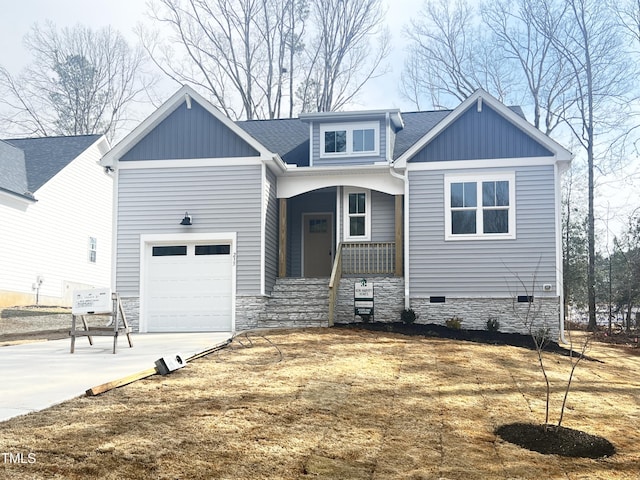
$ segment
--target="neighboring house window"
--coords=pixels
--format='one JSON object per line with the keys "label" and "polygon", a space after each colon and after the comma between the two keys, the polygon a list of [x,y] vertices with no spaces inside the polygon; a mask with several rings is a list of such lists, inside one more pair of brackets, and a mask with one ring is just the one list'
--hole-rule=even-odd
{"label": "neighboring house window", "polygon": [[370,241],[371,212],[370,203],[370,191],[364,190],[345,189],[344,196],[344,234],[345,240],[358,241]]}
{"label": "neighboring house window", "polygon": [[97,253],[97,239],[94,237],[89,237],[89,262],[92,263],[96,263]]}
{"label": "neighboring house window", "polygon": [[515,228],[515,175],[511,173],[488,174],[450,175],[445,176],[445,239],[450,240],[477,239],[516,239]]}
{"label": "neighboring house window", "polygon": [[320,129],[321,157],[325,157],[355,155],[361,156],[374,155],[378,155],[379,131],[379,122],[365,122],[367,123],[330,125],[321,125]]}

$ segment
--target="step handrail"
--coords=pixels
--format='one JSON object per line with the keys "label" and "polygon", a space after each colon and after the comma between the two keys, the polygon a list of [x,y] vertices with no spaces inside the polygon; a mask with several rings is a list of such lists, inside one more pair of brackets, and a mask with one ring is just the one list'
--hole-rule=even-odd
{"label": "step handrail", "polygon": [[329,285],[329,312],[328,325],[333,327],[335,319],[335,309],[337,301],[337,294],[342,273],[342,243],[339,243],[336,249],[336,253],[333,264]]}

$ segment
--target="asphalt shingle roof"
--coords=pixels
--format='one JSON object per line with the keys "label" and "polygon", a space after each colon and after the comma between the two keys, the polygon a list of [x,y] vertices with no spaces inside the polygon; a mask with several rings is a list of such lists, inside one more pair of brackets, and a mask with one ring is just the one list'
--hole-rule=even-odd
{"label": "asphalt shingle roof", "polygon": [[28,191],[35,192],[58,173],[85,150],[99,139],[101,135],[83,135],[79,136],[68,136],[33,138],[13,139],[3,140],[7,143],[22,150],[24,153]]}
{"label": "asphalt shingle roof", "polygon": [[[270,151],[278,154],[287,163],[301,166],[309,166],[309,124],[297,118],[289,119],[239,121],[235,123],[263,145]],[[401,113],[404,124],[404,128],[398,131],[395,140],[393,155],[393,160],[398,158],[452,112],[452,110],[405,112]],[[520,106],[508,107],[524,118],[524,114]]]}
{"label": "asphalt shingle roof", "polygon": [[262,120],[240,121],[235,123],[256,139],[270,151],[279,154],[285,163],[296,164],[299,166],[309,166],[309,124],[304,122],[297,118],[291,119]]}

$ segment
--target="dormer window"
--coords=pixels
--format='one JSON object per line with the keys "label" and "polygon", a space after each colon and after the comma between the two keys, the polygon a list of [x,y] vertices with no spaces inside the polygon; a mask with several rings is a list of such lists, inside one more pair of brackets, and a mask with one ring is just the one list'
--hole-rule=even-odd
{"label": "dormer window", "polygon": [[346,137],[346,130],[337,130],[333,131],[325,131],[324,134],[325,153],[346,153],[347,149],[346,148],[347,144]]}
{"label": "dormer window", "polygon": [[378,155],[379,147],[379,122],[364,122],[366,123],[342,124],[325,124],[320,126],[320,150],[321,157],[346,156],[371,156]]}

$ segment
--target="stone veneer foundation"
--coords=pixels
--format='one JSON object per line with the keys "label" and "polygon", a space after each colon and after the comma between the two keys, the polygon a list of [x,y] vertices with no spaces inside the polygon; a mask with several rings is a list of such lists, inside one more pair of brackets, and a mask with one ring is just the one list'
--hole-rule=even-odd
{"label": "stone veneer foundation", "polygon": [[[411,306],[419,317],[416,323],[431,323],[444,325],[447,320],[454,317],[461,319],[461,328],[471,330],[486,330],[488,318],[495,318],[500,324],[499,331],[509,333],[528,333],[528,329],[525,325],[528,306],[528,302],[519,302],[514,298],[458,298],[446,297],[445,303],[431,303],[429,298],[411,298]],[[559,297],[534,297],[529,316],[533,321],[533,331],[544,330],[548,329],[551,337],[557,340],[559,335],[560,318]]]}
{"label": "stone veneer foundation", "polygon": [[[411,307],[418,316],[416,323],[445,325],[447,320],[454,317],[461,319],[461,328],[471,330],[486,330],[488,318],[495,318],[500,324],[499,331],[510,333],[529,333],[524,323],[527,312],[528,302],[518,302],[513,298],[459,298],[447,297],[443,303],[432,303],[429,298],[411,298]],[[364,278],[374,284],[374,321],[383,322],[398,322],[404,307],[404,279],[400,277],[365,276],[341,278],[337,301],[335,323],[348,323],[362,321],[354,315],[354,284]],[[257,296],[236,296],[236,332],[255,328],[321,326],[317,321],[307,325],[299,321],[290,321],[264,322],[261,318],[267,307],[269,297]],[[533,331],[548,329],[552,338],[559,339],[560,314],[559,297],[535,297],[530,311],[535,312]],[[121,298],[129,324],[135,331],[139,331],[139,297],[125,297]]]}

